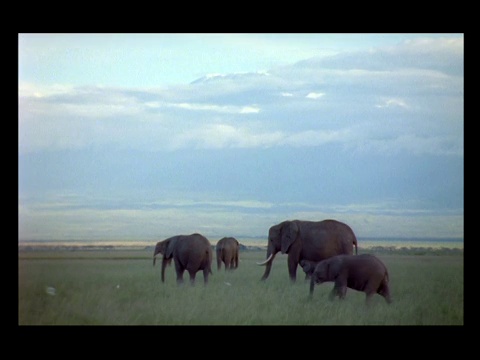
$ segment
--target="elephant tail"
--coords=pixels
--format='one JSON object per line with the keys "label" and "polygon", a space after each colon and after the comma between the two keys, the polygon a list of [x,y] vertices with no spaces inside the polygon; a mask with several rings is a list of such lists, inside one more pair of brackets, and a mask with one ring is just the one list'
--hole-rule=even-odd
{"label": "elephant tail", "polygon": [[357,239],[355,235],[354,236],[353,243],[355,247],[355,255],[358,255]]}

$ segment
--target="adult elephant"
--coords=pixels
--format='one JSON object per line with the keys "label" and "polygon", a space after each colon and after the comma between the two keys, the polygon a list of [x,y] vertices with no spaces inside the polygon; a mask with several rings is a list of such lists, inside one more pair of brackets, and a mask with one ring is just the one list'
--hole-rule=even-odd
{"label": "adult elephant", "polygon": [[335,220],[327,219],[329,220],[317,221],[287,220],[270,227],[269,231],[267,251],[267,259],[257,265],[266,265],[265,273],[260,280],[265,280],[268,278],[274,258],[279,250],[283,254],[288,254],[288,269],[291,281],[295,282],[297,267],[301,260],[306,260],[316,262],[341,254],[353,255],[353,246],[355,246],[355,254],[357,254],[357,239],[352,229],[344,223]]}
{"label": "adult elephant", "polygon": [[217,269],[220,270],[222,262],[225,264],[225,270],[232,270],[238,268],[239,256],[239,242],[235,238],[231,237],[224,237],[217,242],[216,247]]}
{"label": "adult elephant", "polygon": [[163,253],[161,279],[165,283],[165,268],[170,263],[173,257],[177,278],[177,284],[183,284],[183,274],[185,270],[189,272],[191,285],[194,285],[196,273],[202,270],[205,284],[207,284],[209,274],[212,274],[211,268],[212,256],[212,248],[210,243],[207,238],[200,234],[196,233],[189,235],[179,235],[171,237],[157,243],[155,249],[153,257],[153,265],[155,265],[157,255]]}

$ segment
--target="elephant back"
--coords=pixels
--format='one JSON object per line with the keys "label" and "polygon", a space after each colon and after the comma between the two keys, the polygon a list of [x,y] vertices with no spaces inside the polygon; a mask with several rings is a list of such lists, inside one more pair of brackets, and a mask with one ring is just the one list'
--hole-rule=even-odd
{"label": "elephant back", "polygon": [[181,236],[177,241],[180,243],[176,247],[174,251],[179,253],[187,251],[191,254],[195,254],[195,256],[205,257],[206,256],[211,259],[212,253],[211,245],[208,239],[204,236],[196,233],[191,235]]}
{"label": "elephant back", "polygon": [[337,254],[354,255],[354,246],[355,248],[355,254],[357,254],[357,239],[355,234],[350,226],[342,222],[336,220],[328,219],[321,222],[322,226],[326,231],[332,235],[332,240],[330,240],[336,244],[337,251],[336,249]]}

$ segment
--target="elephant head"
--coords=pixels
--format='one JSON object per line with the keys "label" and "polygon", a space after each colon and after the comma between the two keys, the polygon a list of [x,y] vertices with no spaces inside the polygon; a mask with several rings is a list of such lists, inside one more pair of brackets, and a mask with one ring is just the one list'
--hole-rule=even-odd
{"label": "elephant head", "polygon": [[156,260],[156,256],[159,254],[163,254],[162,265],[162,272],[161,274],[162,278],[162,282],[164,282],[164,278],[165,270],[166,266],[170,264],[173,258],[173,251],[175,247],[175,244],[178,238],[179,237],[175,236],[159,242],[156,245],[153,257],[153,266],[155,266]]}
{"label": "elephant head", "polygon": [[310,275],[311,275],[310,282],[310,296],[314,295],[313,294],[315,284],[320,284],[324,282],[332,280],[331,278],[330,280],[330,267],[331,259],[326,259],[328,260],[321,261],[318,266],[316,266]]}
{"label": "elephant head", "polygon": [[269,275],[274,257],[280,250],[282,254],[290,253],[289,252],[292,245],[296,240],[299,232],[299,227],[296,221],[286,221],[271,227],[269,231],[267,250],[267,257],[265,261],[257,264],[260,265],[266,265],[265,272],[261,280],[265,280]]}
{"label": "elephant head", "polygon": [[300,261],[299,264],[303,269],[303,270],[307,276],[308,279],[313,273],[317,264],[317,262],[315,262],[303,259],[303,260]]}

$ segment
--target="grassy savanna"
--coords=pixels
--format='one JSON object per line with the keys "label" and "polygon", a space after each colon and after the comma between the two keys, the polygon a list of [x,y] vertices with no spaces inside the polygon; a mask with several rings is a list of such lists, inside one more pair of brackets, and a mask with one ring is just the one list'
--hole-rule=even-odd
{"label": "grassy savanna", "polygon": [[315,287],[313,298],[309,298],[309,283],[304,281],[304,274],[300,267],[297,271],[297,281],[294,285],[289,282],[285,255],[277,255],[269,278],[264,282],[259,281],[265,269],[255,264],[265,258],[265,251],[245,251],[240,253],[240,267],[233,272],[217,271],[215,255],[212,264],[212,272],[208,285],[204,286],[202,272],[197,273],[196,286],[189,286],[188,273],[184,275],[186,282],[184,286],[176,286],[174,265],[166,269],[166,282],[162,284],[160,280],[161,261],[152,267],[152,252],[145,250],[19,252],[19,266],[18,321],[20,325],[307,325],[464,325],[464,299],[463,252],[431,253],[415,255],[398,252],[377,252],[377,256],[383,260],[389,269],[391,291],[394,302],[389,306],[382,297],[376,295],[371,307],[365,307],[365,294],[349,289],[345,300],[328,301],[328,295],[334,283],[326,283]]}

